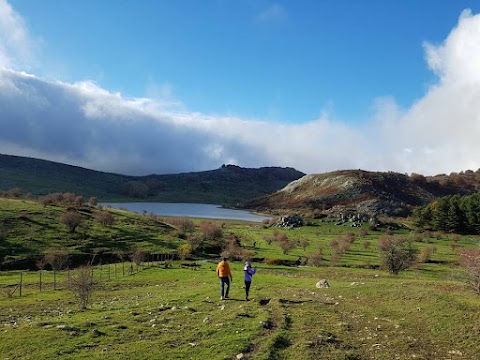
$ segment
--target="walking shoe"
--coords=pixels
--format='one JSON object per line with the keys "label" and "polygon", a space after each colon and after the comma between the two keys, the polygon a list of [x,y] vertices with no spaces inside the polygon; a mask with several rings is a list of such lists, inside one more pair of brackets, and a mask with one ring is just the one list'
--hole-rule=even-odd
{"label": "walking shoe", "polygon": [[225,300],[225,297],[223,296],[221,296],[221,300]]}

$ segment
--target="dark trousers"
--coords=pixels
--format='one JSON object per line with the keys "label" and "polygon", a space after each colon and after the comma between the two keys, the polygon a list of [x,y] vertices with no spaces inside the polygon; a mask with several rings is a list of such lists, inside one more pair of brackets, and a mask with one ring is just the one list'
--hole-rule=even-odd
{"label": "dark trousers", "polygon": [[245,289],[246,297],[247,299],[249,295],[250,285],[251,287],[251,281],[244,281],[245,285]]}
{"label": "dark trousers", "polygon": [[220,282],[220,293],[222,297],[228,297],[229,293],[230,285],[230,281],[229,277],[221,277],[219,278]]}

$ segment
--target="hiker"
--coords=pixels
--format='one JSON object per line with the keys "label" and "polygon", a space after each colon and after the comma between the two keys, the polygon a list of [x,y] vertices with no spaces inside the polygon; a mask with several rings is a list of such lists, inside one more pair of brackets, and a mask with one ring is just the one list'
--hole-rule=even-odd
{"label": "hiker", "polygon": [[220,288],[221,300],[223,300],[227,298],[229,298],[230,282],[233,280],[231,270],[226,257],[223,257],[222,261],[219,262],[217,266],[216,271],[218,277],[220,281]]}
{"label": "hiker", "polygon": [[246,301],[249,301],[249,292],[252,280],[252,276],[256,273],[257,269],[256,267],[252,269],[250,260],[245,262],[244,271],[244,279],[245,287]]}

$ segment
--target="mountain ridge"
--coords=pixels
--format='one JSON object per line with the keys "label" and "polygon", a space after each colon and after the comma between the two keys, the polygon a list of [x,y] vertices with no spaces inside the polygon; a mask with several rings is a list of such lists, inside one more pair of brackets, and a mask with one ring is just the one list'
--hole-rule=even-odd
{"label": "mountain ridge", "polygon": [[306,174],[292,168],[273,167],[245,168],[233,165],[223,165],[218,169],[199,172],[172,174],[155,174],[140,176],[124,175],[93,170],[46,160],[10,155],[0,154],[0,191],[17,187],[21,189],[23,193],[30,193],[35,197],[55,192],[72,192],[85,197],[94,196],[98,197],[100,201],[128,201],[191,202],[219,204],[233,206],[246,200],[276,191],[291,182]]}

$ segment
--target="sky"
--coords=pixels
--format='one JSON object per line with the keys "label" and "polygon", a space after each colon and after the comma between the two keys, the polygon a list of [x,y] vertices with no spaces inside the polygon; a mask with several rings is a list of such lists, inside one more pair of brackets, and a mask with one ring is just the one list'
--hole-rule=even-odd
{"label": "sky", "polygon": [[477,0],[306,0],[300,1],[234,0],[102,0],[0,0],[0,153],[46,159],[103,171],[132,175],[163,174],[210,170],[229,164],[253,168],[268,166],[292,167],[307,173],[322,173],[336,170],[353,169],[434,175],[480,168],[480,5]]}

